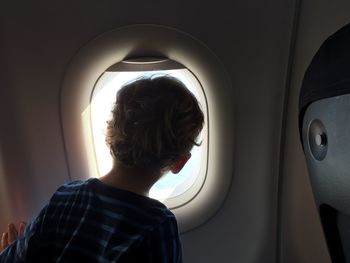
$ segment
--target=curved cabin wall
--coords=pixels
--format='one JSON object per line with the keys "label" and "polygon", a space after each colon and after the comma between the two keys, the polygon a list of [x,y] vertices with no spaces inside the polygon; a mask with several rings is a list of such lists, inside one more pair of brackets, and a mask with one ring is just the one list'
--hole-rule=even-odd
{"label": "curved cabin wall", "polygon": [[[234,168],[230,190],[221,208],[211,219],[201,226],[182,235],[185,262],[276,262],[277,214],[277,193],[279,169],[279,156],[285,91],[295,0],[281,1],[277,0],[263,1],[189,1],[181,0],[173,2],[161,1],[106,1],[79,0],[71,1],[5,2],[0,9],[0,86],[1,124],[0,153],[1,158],[0,181],[9,194],[0,192],[1,213],[0,230],[5,227],[8,219],[15,220],[29,219],[36,215],[57,187],[70,179],[63,141],[59,107],[62,82],[70,61],[81,47],[102,33],[122,26],[138,24],[154,24],[172,27],[188,33],[209,47],[226,68],[235,91],[226,90],[224,95],[236,102],[234,158],[228,161]],[[233,118],[233,112],[226,112],[222,119]],[[9,189],[21,189],[15,193]]]}

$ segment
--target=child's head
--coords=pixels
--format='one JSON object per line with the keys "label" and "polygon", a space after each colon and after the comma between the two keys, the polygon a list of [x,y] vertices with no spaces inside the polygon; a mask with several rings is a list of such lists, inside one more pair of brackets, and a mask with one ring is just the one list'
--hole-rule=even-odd
{"label": "child's head", "polygon": [[193,145],[197,145],[196,140],[203,126],[204,120],[203,114],[195,97],[180,81],[173,77],[166,76],[139,79],[122,87],[118,93],[115,105],[112,111],[113,117],[108,123],[108,134],[106,140],[113,156],[117,161],[129,167],[146,166],[159,168],[163,170],[168,168],[181,156],[189,153]]}

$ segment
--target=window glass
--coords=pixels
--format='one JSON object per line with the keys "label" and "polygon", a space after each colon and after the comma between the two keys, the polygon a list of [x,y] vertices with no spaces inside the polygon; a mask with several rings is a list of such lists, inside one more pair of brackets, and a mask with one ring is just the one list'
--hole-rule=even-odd
{"label": "window glass", "polygon": [[[93,137],[95,154],[95,158],[98,169],[99,176],[102,176],[111,170],[112,164],[112,158],[105,141],[107,122],[111,117],[111,110],[114,104],[118,90],[126,83],[143,76],[168,75],[172,76],[180,80],[192,92],[199,102],[205,117],[205,126],[197,141],[204,141],[207,137],[207,118],[206,113],[207,109],[205,97],[203,91],[199,82],[187,68],[156,71],[120,71],[104,72],[96,83],[91,101],[91,126]],[[205,176],[207,157],[207,143],[204,143],[198,147],[194,146],[191,152],[192,156],[186,165],[179,174],[173,174],[169,172],[162,177],[150,190],[150,197],[163,201],[171,198],[175,198],[181,195],[187,191],[196,183],[203,183]]]}

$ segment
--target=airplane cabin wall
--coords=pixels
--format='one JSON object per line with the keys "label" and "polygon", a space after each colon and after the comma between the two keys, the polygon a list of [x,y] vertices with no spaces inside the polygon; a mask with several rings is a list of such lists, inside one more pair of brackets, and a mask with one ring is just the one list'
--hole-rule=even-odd
{"label": "airplane cabin wall", "polygon": [[330,1],[308,0],[301,1],[295,50],[289,95],[288,112],[286,123],[285,144],[284,152],[283,173],[281,188],[282,197],[281,206],[281,229],[280,244],[281,248],[280,261],[286,263],[307,263],[311,262],[324,263],[330,263],[330,260],[313,197],[304,157],[300,143],[298,125],[298,99],[304,73],[314,55],[325,39],[346,24],[350,22],[350,2],[339,0]]}
{"label": "airplane cabin wall", "polygon": [[70,61],[79,49],[90,40],[105,32],[122,26],[143,23],[164,25],[187,32],[207,45],[220,59],[232,81],[232,89],[226,91],[235,106],[235,112],[228,112],[225,118],[236,118],[235,143],[233,165],[232,184],[228,196],[217,214],[203,225],[182,235],[185,262],[260,262],[276,262],[277,224],[277,200],[281,135],[285,93],[287,84],[289,53],[291,45],[294,14],[296,0],[285,1],[273,0],[264,1],[252,0],[226,1],[162,1],[158,0],[146,1],[79,0],[73,1],[29,1],[3,2],[0,11],[0,110],[0,119],[2,126],[0,133],[0,199],[1,216],[0,229],[4,229],[9,220],[28,220],[38,213],[55,189],[61,184],[70,180],[61,127],[59,107],[61,84]]}

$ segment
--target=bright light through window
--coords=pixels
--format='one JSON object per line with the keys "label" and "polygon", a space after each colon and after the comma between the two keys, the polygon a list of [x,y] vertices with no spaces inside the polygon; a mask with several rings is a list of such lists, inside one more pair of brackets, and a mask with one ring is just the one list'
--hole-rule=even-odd
{"label": "bright light through window", "polygon": [[[114,104],[118,90],[126,83],[143,76],[170,75],[180,80],[195,96],[200,104],[205,116],[205,123],[207,123],[206,110],[206,101],[200,84],[190,71],[185,68],[180,69],[156,71],[147,71],[105,72],[96,83],[91,103],[91,117],[92,129],[96,159],[99,175],[102,176],[110,171],[112,167],[112,158],[105,141],[107,122],[111,117],[111,110]],[[181,195],[187,191],[199,180],[203,180],[204,176],[200,173],[204,173],[206,166],[207,150],[206,143],[198,147],[194,146],[191,152],[192,156],[186,165],[179,174],[173,174],[170,172],[164,175],[150,190],[150,197],[163,201],[170,198],[174,198]],[[206,125],[197,141],[204,141],[207,137]]]}

